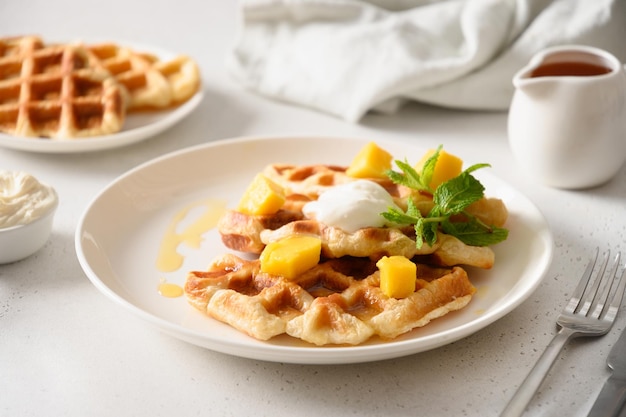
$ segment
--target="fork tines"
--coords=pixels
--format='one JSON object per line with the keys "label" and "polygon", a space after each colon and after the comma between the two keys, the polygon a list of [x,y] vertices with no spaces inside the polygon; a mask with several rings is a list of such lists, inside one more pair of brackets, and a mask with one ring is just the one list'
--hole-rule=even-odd
{"label": "fork tines", "polygon": [[576,314],[613,321],[621,304],[626,284],[626,280],[622,279],[624,272],[624,266],[620,266],[620,252],[614,256],[614,260],[609,270],[607,271],[610,255],[610,251],[605,252],[600,265],[596,269],[596,263],[598,262],[599,250],[597,247],[576,289],[565,310],[566,313]]}

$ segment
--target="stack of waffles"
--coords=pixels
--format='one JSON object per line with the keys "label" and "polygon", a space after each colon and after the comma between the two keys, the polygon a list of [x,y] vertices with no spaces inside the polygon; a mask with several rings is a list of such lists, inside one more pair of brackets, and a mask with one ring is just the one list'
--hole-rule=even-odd
{"label": "stack of waffles", "polygon": [[[286,200],[281,210],[271,215],[250,215],[235,210],[229,211],[221,218],[218,228],[226,247],[246,255],[231,253],[216,257],[206,271],[192,271],[187,276],[185,292],[190,304],[202,312],[260,340],[268,340],[283,333],[318,346],[331,345],[357,345],[377,337],[383,340],[393,339],[450,312],[461,309],[469,303],[475,290],[463,265],[490,269],[494,261],[493,251],[487,247],[469,247],[452,236],[441,235],[434,246],[425,245],[418,250],[410,228],[370,227],[351,233],[305,218],[302,207],[333,186],[354,180],[345,174],[345,168],[333,166],[298,166],[276,164],[268,166],[263,173],[285,190]],[[262,271],[260,261],[249,254],[258,255],[267,244],[293,234],[315,235],[322,241],[322,254],[320,263],[293,279],[288,279]],[[380,289],[380,272],[375,264],[381,256],[404,255],[418,265],[415,292],[404,298],[390,298]],[[491,213],[489,221],[503,224],[507,215],[506,209],[500,200],[493,199],[482,202],[477,211]],[[387,180],[376,179],[400,204],[409,191]]]}
{"label": "stack of waffles", "polygon": [[163,61],[154,56],[111,43],[92,45],[79,43],[47,44],[37,35],[7,38],[0,38],[0,131],[16,136],[58,139],[70,139],[106,135],[121,131],[127,114],[138,111],[164,109],[179,105],[192,97],[200,87],[200,75],[196,63],[188,57],[180,56],[168,61]]}

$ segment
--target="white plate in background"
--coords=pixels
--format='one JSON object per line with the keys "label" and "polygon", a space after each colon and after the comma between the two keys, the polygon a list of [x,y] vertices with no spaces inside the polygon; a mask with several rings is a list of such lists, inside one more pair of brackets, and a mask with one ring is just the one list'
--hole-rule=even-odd
{"label": "white plate in background", "polygon": [[[142,141],[161,133],[186,117],[201,103],[204,95],[200,85],[200,90],[192,97],[182,104],[174,108],[157,111],[138,112],[127,114],[121,131],[110,135],[65,139],[53,139],[33,137],[23,137],[0,133],[0,147],[15,149],[25,151],[43,153],[72,153],[96,151],[121,147]],[[113,42],[119,45],[129,47],[139,52],[146,52],[154,54],[163,60],[175,58],[175,53],[150,46],[129,42],[123,42],[112,40],[84,40],[85,43]]]}

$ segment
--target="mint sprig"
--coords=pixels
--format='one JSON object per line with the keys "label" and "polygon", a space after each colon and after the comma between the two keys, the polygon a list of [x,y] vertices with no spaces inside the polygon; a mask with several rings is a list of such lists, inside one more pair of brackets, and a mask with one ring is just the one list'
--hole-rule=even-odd
{"label": "mint sprig", "polygon": [[[394,183],[399,184],[420,192],[432,193],[434,205],[426,217],[422,215],[411,198],[407,200],[407,212],[391,207],[385,212],[380,214],[387,220],[400,225],[414,225],[417,247],[421,248],[425,242],[431,246],[436,243],[438,231],[454,236],[467,245],[476,246],[489,246],[505,240],[508,236],[508,229],[486,224],[475,216],[467,213],[466,208],[484,197],[484,187],[471,173],[477,170],[491,165],[487,164],[476,164],[469,167],[456,177],[442,183],[434,190],[430,189],[430,184],[441,148],[440,145],[435,153],[425,162],[420,173],[406,162],[394,161],[402,172],[389,170],[387,174]],[[464,217],[463,221],[453,221],[452,217],[461,213]]]}

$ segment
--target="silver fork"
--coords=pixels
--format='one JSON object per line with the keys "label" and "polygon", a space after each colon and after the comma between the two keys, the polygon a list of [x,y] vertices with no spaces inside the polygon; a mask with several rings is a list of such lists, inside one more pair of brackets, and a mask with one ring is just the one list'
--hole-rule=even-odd
{"label": "silver fork", "polygon": [[624,277],[624,268],[620,268],[620,254],[616,255],[610,271],[606,271],[610,255],[606,251],[602,264],[596,269],[599,251],[597,247],[573,295],[565,308],[558,318],[557,323],[560,328],[558,332],[521,385],[502,413],[500,417],[510,417],[522,415],[530,401],[542,383],[564,345],[573,337],[586,336],[600,336],[607,333],[615,320],[623,298],[626,281]]}

